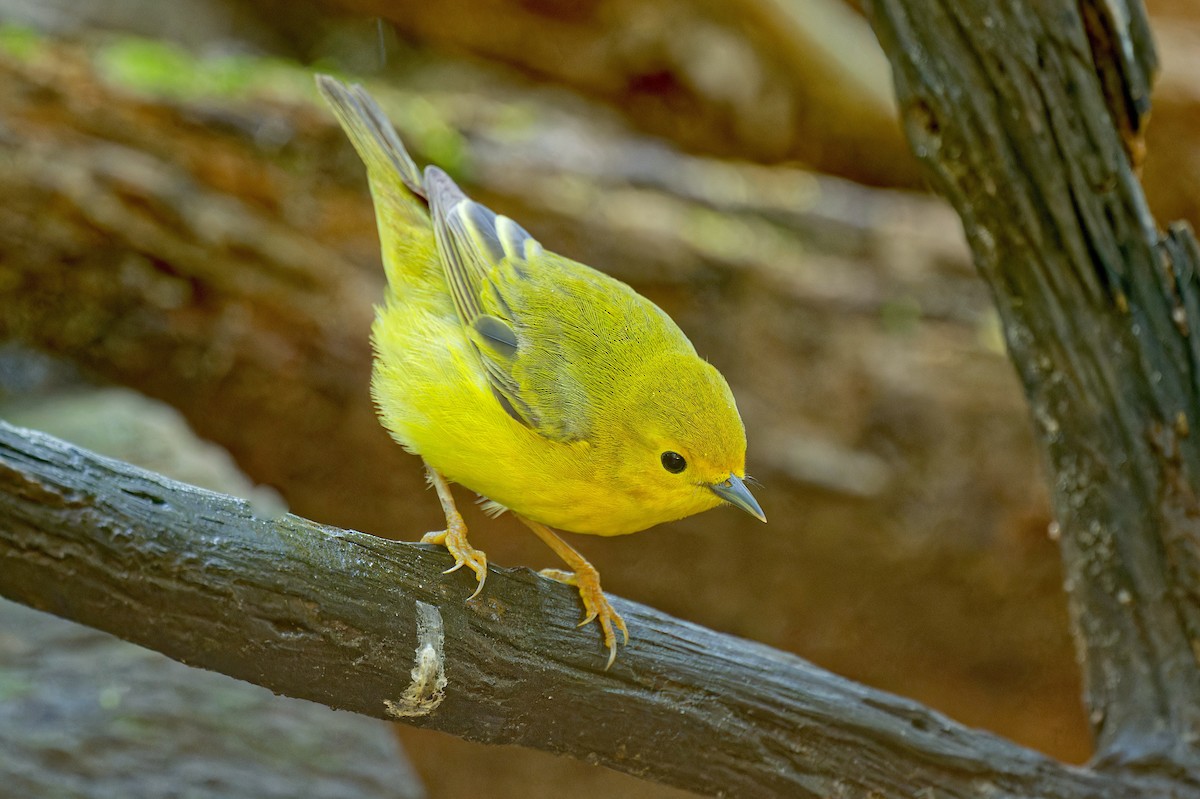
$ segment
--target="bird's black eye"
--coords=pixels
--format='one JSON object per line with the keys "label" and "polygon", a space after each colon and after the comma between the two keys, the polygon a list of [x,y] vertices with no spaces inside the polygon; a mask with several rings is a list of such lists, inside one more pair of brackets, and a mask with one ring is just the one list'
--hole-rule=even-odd
{"label": "bird's black eye", "polygon": [[664,468],[669,472],[677,474],[685,470],[687,466],[686,460],[680,454],[673,451],[667,451],[661,454],[661,462]]}

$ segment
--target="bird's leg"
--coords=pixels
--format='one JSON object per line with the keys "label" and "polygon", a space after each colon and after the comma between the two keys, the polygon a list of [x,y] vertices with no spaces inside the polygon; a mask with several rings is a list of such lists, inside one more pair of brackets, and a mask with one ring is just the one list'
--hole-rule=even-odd
{"label": "bird's leg", "polygon": [[479,582],[475,591],[467,600],[474,599],[482,591],[487,574],[487,562],[485,553],[471,546],[466,537],[467,531],[465,523],[457,510],[447,481],[432,467],[426,464],[427,478],[436,490],[444,512],[447,526],[445,530],[426,533],[422,538],[422,542],[445,546],[455,560],[455,565],[444,572],[448,574],[466,566],[474,572]]}
{"label": "bird's leg", "polygon": [[615,611],[602,591],[598,571],[577,551],[564,541],[549,527],[518,515],[517,517],[563,559],[573,570],[545,569],[540,572],[543,576],[575,586],[578,590],[584,606],[585,616],[578,626],[583,626],[597,619],[603,631],[604,642],[610,653],[606,668],[610,667],[615,660],[617,644],[613,630],[614,626],[622,632],[626,645],[629,639],[627,627],[621,616]]}

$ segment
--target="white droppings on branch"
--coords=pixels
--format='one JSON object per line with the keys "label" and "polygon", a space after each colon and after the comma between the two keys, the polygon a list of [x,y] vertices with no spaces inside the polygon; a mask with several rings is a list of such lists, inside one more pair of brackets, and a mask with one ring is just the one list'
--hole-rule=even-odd
{"label": "white droppings on branch", "polygon": [[435,606],[420,601],[416,601],[417,643],[414,668],[411,673],[412,682],[397,701],[385,700],[384,704],[389,715],[400,718],[428,715],[439,706],[445,697],[445,689],[448,683],[445,672],[443,620],[439,611]]}

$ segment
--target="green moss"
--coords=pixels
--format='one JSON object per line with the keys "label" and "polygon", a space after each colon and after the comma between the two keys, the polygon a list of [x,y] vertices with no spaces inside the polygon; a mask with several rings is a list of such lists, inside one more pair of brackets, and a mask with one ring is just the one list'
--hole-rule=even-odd
{"label": "green moss", "polygon": [[40,34],[33,30],[21,26],[3,23],[0,27],[0,53],[23,60],[28,60],[36,54],[43,40]]}
{"label": "green moss", "polygon": [[140,90],[156,93],[183,94],[193,86],[194,61],[185,51],[168,43],[145,40],[122,39],[103,49],[97,55],[97,61],[103,75],[108,81]]}
{"label": "green moss", "polygon": [[131,37],[120,37],[100,47],[96,54],[96,63],[99,71],[109,82],[148,94],[188,99],[217,96],[224,97],[241,95],[254,91],[275,91],[286,96],[302,96],[309,93],[310,75],[299,66],[282,60],[242,55],[198,56],[177,45],[167,42]]}
{"label": "green moss", "polygon": [[[332,64],[318,63],[309,68],[284,60],[242,55],[198,56],[172,43],[132,37],[119,37],[98,48],[95,57],[98,71],[108,82],[148,95],[186,100],[247,95],[272,95],[288,101],[307,99],[319,104],[312,77],[315,72],[340,73]],[[398,122],[403,138],[422,159],[437,164],[456,178],[469,170],[467,145],[462,135],[445,121],[445,111],[424,97],[394,90],[371,88],[391,117]]]}

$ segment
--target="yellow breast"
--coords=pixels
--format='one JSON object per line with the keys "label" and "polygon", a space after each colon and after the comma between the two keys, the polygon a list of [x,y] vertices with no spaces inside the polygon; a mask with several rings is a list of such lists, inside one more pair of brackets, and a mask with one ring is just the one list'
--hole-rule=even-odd
{"label": "yellow breast", "polygon": [[523,516],[563,530],[607,536],[627,534],[715,507],[720,502],[710,491],[702,490],[667,503],[632,486],[614,484],[607,476],[604,462],[590,442],[559,443],[546,439],[506,414],[481,374],[477,360],[448,301],[440,302],[431,293],[423,300],[404,302],[394,299],[379,309],[372,336],[376,354],[372,391],[384,425],[399,443],[420,456],[444,476]]}

